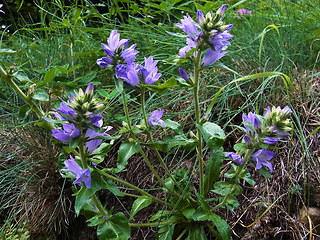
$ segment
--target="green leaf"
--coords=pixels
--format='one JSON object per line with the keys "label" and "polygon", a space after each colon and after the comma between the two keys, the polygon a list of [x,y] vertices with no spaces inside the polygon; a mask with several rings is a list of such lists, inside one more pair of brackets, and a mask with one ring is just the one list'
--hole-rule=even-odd
{"label": "green leaf", "polygon": [[267,178],[271,178],[272,177],[268,170],[263,166],[261,168],[257,170],[260,174]]}
{"label": "green leaf", "polygon": [[116,88],[119,93],[122,93],[123,91],[123,82],[125,82],[121,79],[115,78],[114,80]]}
{"label": "green leaf", "polygon": [[31,110],[31,109],[30,105],[26,104],[20,107],[18,115],[19,119],[23,120],[27,117]]}
{"label": "green leaf", "polygon": [[7,54],[12,54],[17,52],[11,49],[5,49],[7,48],[3,49],[0,49],[0,56]]}
{"label": "green leaf", "polygon": [[172,213],[172,211],[166,210],[159,210],[158,212],[151,217],[149,221],[151,222],[157,220],[157,219],[161,219],[166,218],[167,220]]}
{"label": "green leaf", "polygon": [[45,101],[49,101],[49,95],[42,89],[36,89],[32,97],[34,100]]}
{"label": "green leaf", "polygon": [[198,126],[202,134],[204,139],[208,146],[212,149],[219,149],[223,144],[226,137],[226,136],[223,130],[217,124],[210,122],[206,122],[203,124]]}
{"label": "green leaf", "polygon": [[214,190],[211,191],[214,192],[223,196],[227,196],[228,194],[232,194],[237,195],[243,192],[241,186],[235,183],[233,184],[221,181],[214,183]]}
{"label": "green leaf", "polygon": [[106,178],[108,179],[102,178],[103,184],[104,182],[103,187],[103,189],[106,189],[113,193],[116,196],[124,196],[124,195],[120,190],[118,186],[110,179]]}
{"label": "green leaf", "polygon": [[67,73],[70,73],[79,68],[83,66],[81,65],[78,65],[74,66],[67,70]]}
{"label": "green leaf", "polygon": [[248,148],[248,146],[244,143],[238,143],[234,145],[234,150],[237,152],[241,152],[239,153],[245,152]]}
{"label": "green leaf", "polygon": [[207,238],[204,230],[203,225],[196,224],[192,224],[189,229],[188,236],[186,239],[187,240],[207,240]]}
{"label": "green leaf", "polygon": [[20,71],[16,72],[12,75],[22,83],[26,83],[31,82],[29,78],[24,72],[23,72]]}
{"label": "green leaf", "polygon": [[220,233],[223,240],[227,240],[231,239],[231,229],[230,227],[225,220],[224,220],[219,216],[215,214],[212,214],[211,216],[211,220],[215,225],[219,233]]}
{"label": "green leaf", "polygon": [[177,80],[173,77],[172,76],[169,80],[164,83],[160,85],[151,85],[139,84],[139,86],[145,87],[152,91],[157,93],[157,94],[161,95],[170,88],[177,86]]}
{"label": "green leaf", "polygon": [[55,70],[56,72],[55,68],[52,68],[45,74],[44,78],[44,82],[48,83],[52,81],[54,79],[56,75],[55,74]]}
{"label": "green leaf", "polygon": [[87,200],[89,200],[91,196],[89,191],[86,190],[88,189],[84,186],[82,186],[82,188],[78,192],[76,196],[75,205],[75,211],[77,216],[79,216],[80,211]]}
{"label": "green leaf", "polygon": [[229,196],[225,201],[226,206],[229,210],[233,211],[235,209],[239,206],[239,202],[237,200],[235,196]]}
{"label": "green leaf", "polygon": [[136,153],[140,151],[140,145],[137,143],[127,142],[123,142],[120,147],[118,151],[117,167],[118,171],[119,172],[123,170],[126,166],[130,157]]}
{"label": "green leaf", "polygon": [[173,130],[174,132],[178,134],[182,134],[183,136],[183,131],[181,125],[178,123],[169,119],[165,119],[167,120],[164,120],[165,124],[165,128],[169,128]]}
{"label": "green leaf", "polygon": [[98,89],[97,92],[103,97],[108,98],[109,94],[107,93],[108,92],[103,89]]}
{"label": "green leaf", "polygon": [[180,146],[184,148],[185,150],[189,151],[193,150],[196,146],[196,144],[197,144],[195,140],[186,138],[186,137],[179,135],[172,136],[168,135],[170,136],[166,136],[163,141],[159,141],[154,143],[144,144],[146,145],[164,152],[167,152],[172,148],[176,146]]}
{"label": "green leaf", "polygon": [[189,208],[191,207],[184,209],[183,208],[182,212],[184,216],[188,219],[192,218],[192,217],[195,212],[195,208]]}
{"label": "green leaf", "polygon": [[132,207],[129,220],[132,220],[135,214],[142,209],[148,206],[152,203],[152,198],[150,197],[142,196],[144,197],[140,197],[135,200],[132,206]]}
{"label": "green leaf", "polygon": [[59,72],[63,73],[67,73],[67,68],[65,67],[60,66],[56,66],[56,68]]}
{"label": "green leaf", "polygon": [[128,220],[122,212],[119,212],[107,219],[102,223],[98,226],[97,231],[98,238],[101,240],[126,240],[130,238],[130,231],[129,222]]}
{"label": "green leaf", "polygon": [[165,232],[160,235],[159,240],[172,240],[173,235],[175,226],[175,224],[171,224],[171,225],[165,227],[168,228]]}
{"label": "green leaf", "polygon": [[89,190],[84,184],[78,193],[76,193],[75,208],[76,215],[78,216],[86,201],[90,201],[91,196],[96,192],[104,188],[103,182],[99,173],[95,171],[92,171],[91,174],[91,187]]}
{"label": "green leaf", "polygon": [[215,68],[226,70],[236,75],[239,75],[236,71],[219,62],[217,62],[213,64],[212,67]]}
{"label": "green leaf", "polygon": [[62,23],[67,27],[69,27],[71,25],[69,21],[68,20],[64,18],[63,20],[62,18]]}
{"label": "green leaf", "polygon": [[218,149],[216,150],[212,150],[214,151],[210,154],[210,158],[207,160],[206,164],[204,182],[204,196],[210,191],[214,182],[220,177],[220,173],[223,161],[226,158],[222,149]]}

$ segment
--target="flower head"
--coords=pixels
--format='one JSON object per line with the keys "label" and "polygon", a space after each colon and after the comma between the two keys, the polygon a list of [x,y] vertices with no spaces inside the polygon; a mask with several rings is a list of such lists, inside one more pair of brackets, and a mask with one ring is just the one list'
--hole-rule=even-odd
{"label": "flower head", "polygon": [[52,136],[58,140],[62,142],[70,142],[71,138],[74,138],[79,136],[80,134],[80,130],[73,124],[63,124],[63,130],[59,129],[53,129],[52,132]]}
{"label": "flower head", "polygon": [[184,18],[180,20],[182,22],[175,25],[182,29],[185,33],[187,33],[189,37],[193,40],[195,40],[198,36],[198,35],[202,33],[202,32],[197,29],[197,26],[193,19],[189,16],[184,16]]}
{"label": "flower head", "polygon": [[157,81],[159,81],[158,80],[162,74],[158,73],[158,69],[156,66],[158,62],[159,61],[153,61],[153,57],[151,56],[150,55],[147,59],[145,56],[145,64],[144,66],[140,66],[140,68],[139,72],[144,79],[146,84],[151,85]]}
{"label": "flower head", "polygon": [[243,161],[240,155],[237,154],[233,152],[229,153],[227,153],[226,156],[227,157],[231,158],[233,161],[240,165],[242,165]]}
{"label": "flower head", "polygon": [[181,76],[185,81],[189,82],[190,80],[190,78],[186,72],[181,68],[179,68],[179,72]]}
{"label": "flower head", "polygon": [[122,65],[118,72],[119,79],[120,78],[121,78],[126,82],[132,86],[135,87],[139,87],[138,83],[140,83],[140,79],[138,74],[139,68],[138,70],[138,65],[134,63],[131,64],[126,66],[124,66]]}
{"label": "flower head", "polygon": [[103,139],[94,139],[95,137],[102,136],[111,136],[107,133],[105,133],[113,127],[107,126],[105,132],[103,133],[99,133],[92,129],[87,129],[85,136],[88,139],[86,143],[86,149],[87,153],[91,153],[97,148],[98,148],[101,143]]}
{"label": "flower head", "polygon": [[123,63],[131,64],[135,59],[135,55],[140,52],[136,50],[135,49],[136,45],[135,44],[131,46],[128,48],[126,48],[130,40],[128,39],[121,39],[120,41],[120,35],[116,30],[112,30],[108,39],[107,40],[108,44],[101,43],[101,45],[108,57],[103,57],[97,60],[97,64],[102,67],[107,67],[110,65],[117,65]]}
{"label": "flower head", "polygon": [[64,164],[69,172],[71,172],[74,176],[75,174],[76,180],[72,183],[74,184],[78,184],[82,182],[84,182],[85,185],[89,190],[91,186],[91,174],[89,168],[85,169],[82,169],[74,159],[70,156],[70,157],[71,158],[64,162]]}
{"label": "flower head", "polygon": [[227,52],[225,50],[224,52],[214,51],[210,48],[204,56],[201,63],[202,63],[202,66],[205,67],[210,65],[217,61],[224,56]]}
{"label": "flower head", "polygon": [[263,149],[260,149],[252,155],[252,160],[256,162],[256,169],[260,169],[262,166],[263,165],[269,168],[271,173],[273,172],[273,168],[271,163],[269,161],[273,158],[274,154],[274,152]]}
{"label": "flower head", "polygon": [[202,66],[204,67],[209,65],[213,63],[218,60],[226,54],[226,52],[220,52],[227,48],[225,47],[231,43],[227,40],[230,40],[233,36],[227,32],[232,29],[232,24],[227,25],[223,25],[222,16],[227,8],[225,4],[220,7],[216,13],[208,12],[205,16],[201,10],[197,11],[198,24],[189,16],[184,16],[180,23],[175,25],[179,27],[188,34],[187,42],[186,46],[180,49],[179,54],[182,58],[185,58],[187,53],[193,49],[193,57],[196,57],[199,51],[204,51],[209,48],[209,49],[202,61]]}
{"label": "flower head", "polygon": [[67,105],[63,102],[60,103],[60,108],[57,109],[57,111],[65,115],[62,116],[63,120],[72,119],[76,118],[77,116],[77,114],[75,110]]}
{"label": "flower head", "polygon": [[[236,12],[240,15],[250,15],[253,13],[249,10],[244,8],[240,9]],[[241,17],[239,16],[236,17],[239,19],[241,19]]]}
{"label": "flower head", "polygon": [[148,122],[150,126],[157,126],[159,122],[164,129],[165,125],[165,124],[163,120],[161,120],[161,118],[164,112],[164,110],[158,111],[160,110],[157,110],[153,111],[150,115],[148,119]]}

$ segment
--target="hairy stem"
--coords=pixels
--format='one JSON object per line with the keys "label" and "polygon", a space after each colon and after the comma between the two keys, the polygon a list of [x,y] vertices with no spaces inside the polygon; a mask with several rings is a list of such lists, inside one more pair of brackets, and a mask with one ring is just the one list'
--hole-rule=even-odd
{"label": "hairy stem", "polygon": [[172,209],[174,206],[172,204],[165,202],[154,196],[135,186],[131,184],[126,181],[111,175],[102,171],[103,170],[96,169],[101,175],[105,176],[110,179],[117,182],[134,190],[145,196],[152,198],[153,201],[162,205],[171,207]]}
{"label": "hairy stem", "polygon": [[[166,186],[164,182],[153,167],[142,148],[141,146],[140,148],[140,153],[147,164],[149,168],[155,176],[162,186],[166,188],[167,190],[173,194],[176,194],[171,189]],[[132,130],[132,127],[128,111],[126,99],[125,94],[125,92],[122,92],[123,103],[125,115],[127,122],[129,130],[131,136],[134,140],[138,140],[137,139],[135,135]]]}
{"label": "hairy stem", "polygon": [[203,164],[201,159],[203,159],[202,154],[202,136],[199,128],[200,122],[201,111],[200,110],[199,101],[200,75],[201,66],[200,61],[201,52],[198,52],[197,55],[194,60],[194,83],[193,92],[195,107],[195,114],[197,126],[197,130],[198,146],[197,145],[198,150],[198,154],[199,172],[200,182],[199,191],[202,196],[204,194],[203,173]]}

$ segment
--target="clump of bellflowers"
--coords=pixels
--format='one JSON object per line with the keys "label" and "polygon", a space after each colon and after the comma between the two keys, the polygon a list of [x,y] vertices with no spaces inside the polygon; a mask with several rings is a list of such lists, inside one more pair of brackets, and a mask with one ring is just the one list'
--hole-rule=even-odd
{"label": "clump of bellflowers", "polygon": [[[224,25],[222,19],[224,13],[226,8],[225,4],[220,7],[216,13],[208,12],[205,16],[201,10],[198,10],[197,14],[198,20],[198,24],[189,16],[184,16],[180,23],[175,25],[180,28],[186,33],[188,34],[187,42],[187,46],[180,49],[179,54],[182,58],[186,58],[188,56],[195,57],[202,52],[206,51],[206,52],[202,59],[201,63],[202,67],[208,66],[217,61],[224,56],[228,52],[224,51],[230,43],[229,40],[233,37],[228,31],[232,29],[233,24]],[[189,52],[194,53],[190,54]]]}
{"label": "clump of bellflowers", "polygon": [[[62,128],[57,128],[52,130],[52,136],[58,140],[64,143],[69,143],[73,145],[79,141],[85,142],[85,151],[90,154],[102,143],[102,139],[96,139],[96,137],[108,135],[106,132],[112,127],[109,126],[105,127],[101,130],[98,130],[103,127],[103,122],[101,114],[99,112],[104,108],[104,104],[93,98],[93,92],[94,88],[91,82],[86,89],[84,93],[81,88],[76,94],[70,92],[69,98],[67,102],[61,102],[60,107],[53,114],[58,120],[62,120],[65,122],[62,126]],[[99,132],[103,130],[103,133]]]}
{"label": "clump of bellflowers", "polygon": [[[255,151],[250,158],[256,163],[256,169],[260,169],[263,165],[269,168],[271,173],[273,170],[272,163],[268,162],[274,157],[274,152],[267,150],[270,146],[274,145],[291,134],[288,132],[291,131],[291,123],[289,117],[292,112],[288,106],[283,109],[280,107],[267,107],[263,116],[258,115],[254,113],[250,112],[247,114],[243,114],[242,118],[245,126],[246,133],[243,139],[244,144],[246,145],[245,149],[251,149]],[[225,156],[230,158],[239,165],[243,165],[243,160],[239,153],[233,153],[235,152],[226,154]]]}
{"label": "clump of bellflowers", "polygon": [[136,44],[134,44],[127,48],[128,43],[129,45],[130,39],[121,39],[120,41],[120,35],[116,30],[112,30],[108,39],[107,40],[108,44],[102,43],[101,44],[102,47],[105,52],[108,56],[109,57],[103,57],[96,60],[97,64],[102,67],[107,67],[110,65],[116,66],[119,64],[124,64],[122,63],[130,64],[136,59],[135,55],[140,52],[136,50],[135,51]]}
{"label": "clump of bellflowers", "polygon": [[116,69],[116,77],[122,79],[129,84],[134,87],[139,87],[138,83],[139,84],[144,84],[151,85],[158,81],[162,74],[158,73],[158,69],[156,66],[158,63],[158,61],[153,61],[153,57],[149,56],[147,59],[145,56],[145,64],[143,65],[139,65],[135,63],[128,64],[127,66],[122,65],[122,64],[117,66]]}

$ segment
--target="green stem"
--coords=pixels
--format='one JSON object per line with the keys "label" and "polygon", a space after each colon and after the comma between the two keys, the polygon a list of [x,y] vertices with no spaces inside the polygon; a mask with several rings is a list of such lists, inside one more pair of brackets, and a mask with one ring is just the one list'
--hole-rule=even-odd
{"label": "green stem", "polygon": [[97,194],[93,194],[91,197],[95,204],[95,205],[99,211],[102,216],[109,216],[108,212],[107,212],[97,196],[95,195]]}
{"label": "green stem", "polygon": [[[147,164],[149,168],[155,176],[162,186],[166,188],[169,192],[172,192],[172,190],[167,187],[164,182],[153,167],[151,163],[144,152],[142,148],[141,146],[139,151],[143,158]],[[138,140],[137,139],[135,135],[132,130],[132,127],[130,119],[126,100],[125,93],[123,90],[122,95],[123,103],[125,115],[127,122],[129,130],[131,136],[134,140]]]}
{"label": "green stem", "polygon": [[[173,176],[165,163],[158,150],[157,149],[153,149],[161,165],[164,169],[166,173],[171,179],[181,192],[184,193],[184,191]],[[145,88],[142,88],[141,91],[141,106],[143,114],[144,120],[146,127],[148,126],[148,122],[145,108]],[[148,131],[146,131],[148,139],[151,143],[154,143],[153,138],[150,132]],[[187,196],[187,200],[191,203],[190,198],[189,200]]]}
{"label": "green stem", "polygon": [[228,199],[233,193],[235,186],[236,183],[244,167],[250,159],[250,158],[252,154],[255,149],[248,149],[246,152],[244,157],[243,158],[243,164],[238,167],[234,177],[230,180],[233,181],[233,185],[230,191],[224,198],[222,202],[221,202],[211,209],[211,212],[213,212],[217,209],[221,207],[225,204]]}
{"label": "green stem", "polygon": [[175,206],[171,204],[163,201],[155,197],[141,189],[127,182],[126,181],[119,178],[113,176],[98,169],[96,169],[101,175],[105,176],[110,179],[117,182],[134,190],[145,196],[152,198],[153,201],[162,205],[171,207],[172,208]]}
{"label": "green stem", "polygon": [[194,84],[193,91],[195,106],[195,114],[197,126],[197,130],[198,146],[197,145],[198,151],[199,172],[200,182],[199,191],[202,196],[204,193],[203,172],[203,167],[202,158],[203,160],[202,153],[202,136],[199,127],[200,123],[200,119],[201,113],[199,103],[199,97],[200,79],[199,81],[201,67],[200,60],[201,52],[199,52],[196,57],[194,61]]}
{"label": "green stem", "polygon": [[[85,170],[88,166],[87,162],[87,158],[86,154],[84,150],[84,143],[80,141],[79,146],[78,144],[79,150],[79,154],[81,161],[83,170],[84,168]],[[106,216],[108,216],[108,212],[107,212],[97,196],[95,195],[97,194],[93,194],[91,197],[95,204],[101,215]]]}
{"label": "green stem", "polygon": [[[23,99],[31,108],[37,115],[40,118],[44,117],[45,115],[44,113],[32,99],[23,93],[23,92],[15,83],[12,79],[13,78],[10,74],[6,73],[4,69],[0,66],[0,74],[2,75],[2,79],[18,94],[23,98]],[[53,125],[50,123],[45,121],[46,126],[51,129],[54,129]]]}
{"label": "green stem", "polygon": [[132,227],[150,227],[154,226],[167,225],[175,224],[177,222],[173,221],[170,221],[166,222],[161,222],[145,223],[129,223],[129,226]]}

